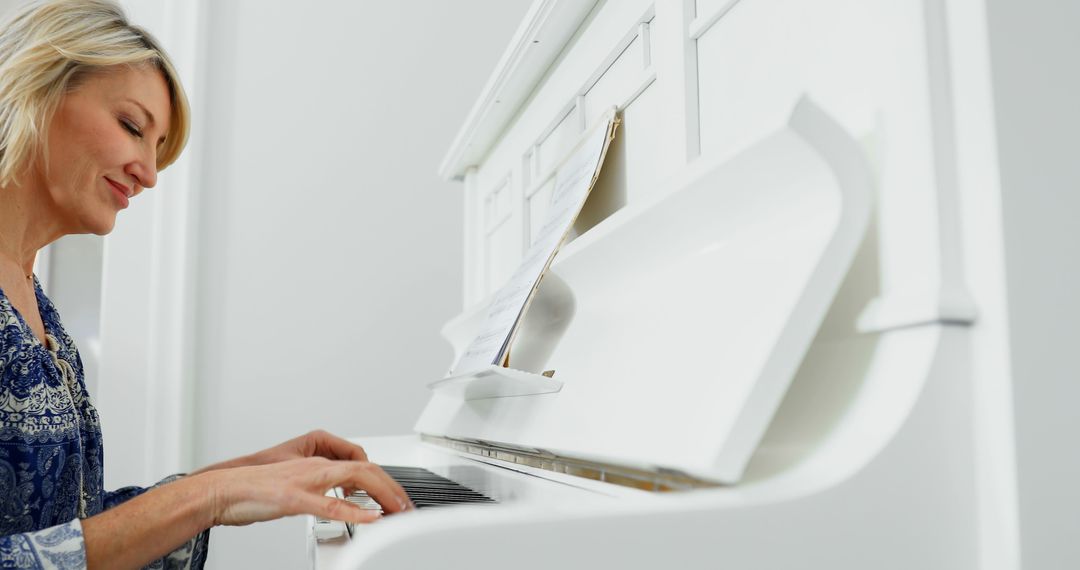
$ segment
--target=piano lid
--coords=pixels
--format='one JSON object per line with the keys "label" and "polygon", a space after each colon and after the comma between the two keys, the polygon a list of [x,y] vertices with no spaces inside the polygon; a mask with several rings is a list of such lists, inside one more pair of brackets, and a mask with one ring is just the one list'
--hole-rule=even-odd
{"label": "piano lid", "polygon": [[[441,383],[415,427],[421,433],[506,444],[573,457],[657,469],[670,469],[721,482],[738,481],[821,323],[865,233],[870,211],[870,176],[856,143],[820,109],[804,98],[781,128],[729,159],[697,163],[658,200],[626,206],[572,242],[558,254],[511,351],[511,366],[533,374],[539,389],[517,389],[521,372],[484,371],[474,379],[492,389],[468,392],[469,377]],[[459,353],[473,333],[481,305],[448,325],[444,332]],[[540,372],[553,369],[560,386],[544,385]]]}

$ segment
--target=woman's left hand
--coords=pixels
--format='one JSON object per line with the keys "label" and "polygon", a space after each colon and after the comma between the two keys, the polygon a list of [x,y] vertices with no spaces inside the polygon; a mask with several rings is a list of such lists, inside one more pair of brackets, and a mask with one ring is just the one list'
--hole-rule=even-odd
{"label": "woman's left hand", "polygon": [[368,461],[367,456],[363,448],[324,430],[316,430],[251,455],[256,464],[260,465],[296,459],[311,457],[322,457],[333,460]]}
{"label": "woman's left hand", "polygon": [[275,446],[246,456],[208,466],[192,474],[220,469],[249,466],[264,465],[297,459],[312,457],[322,457],[333,460],[368,461],[367,456],[363,448],[324,430],[315,430]]}

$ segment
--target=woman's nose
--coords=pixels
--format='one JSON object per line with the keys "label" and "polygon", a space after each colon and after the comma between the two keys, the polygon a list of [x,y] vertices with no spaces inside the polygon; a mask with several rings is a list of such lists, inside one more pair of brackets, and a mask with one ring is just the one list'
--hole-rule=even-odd
{"label": "woman's nose", "polygon": [[156,185],[157,179],[156,150],[146,153],[138,159],[128,164],[125,170],[128,175],[134,178],[138,185],[143,188],[151,188]]}

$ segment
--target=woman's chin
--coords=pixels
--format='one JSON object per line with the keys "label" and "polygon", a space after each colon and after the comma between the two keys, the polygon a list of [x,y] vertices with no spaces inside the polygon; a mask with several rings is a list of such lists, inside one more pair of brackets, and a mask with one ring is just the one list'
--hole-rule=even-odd
{"label": "woman's chin", "polygon": [[80,233],[87,233],[100,236],[104,236],[112,232],[116,223],[116,217],[115,214],[111,216],[104,216],[98,219],[88,220],[86,224],[84,224],[84,231]]}
{"label": "woman's chin", "polygon": [[101,226],[101,227],[96,229],[91,232],[92,233],[99,236],[104,236],[112,232],[115,227],[115,220],[113,223],[106,225]]}

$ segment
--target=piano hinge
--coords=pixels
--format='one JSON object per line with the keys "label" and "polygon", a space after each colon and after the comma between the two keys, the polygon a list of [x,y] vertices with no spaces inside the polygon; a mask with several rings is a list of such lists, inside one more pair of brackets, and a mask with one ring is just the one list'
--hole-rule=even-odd
{"label": "piano hinge", "polygon": [[558,456],[545,451],[524,449],[495,443],[456,439],[420,433],[421,440],[430,443],[473,455],[540,469],[653,492],[682,491],[723,486],[716,482],[693,477],[678,471],[665,469],[649,470]]}

